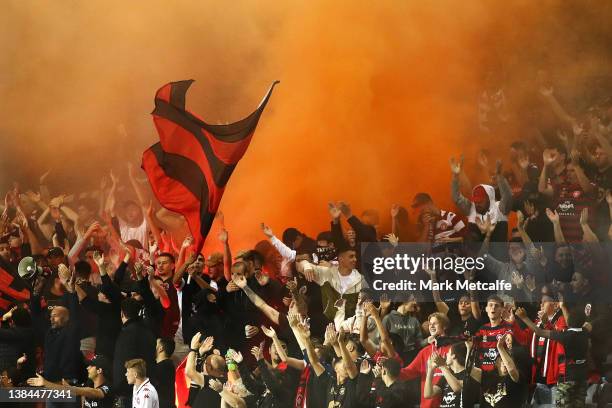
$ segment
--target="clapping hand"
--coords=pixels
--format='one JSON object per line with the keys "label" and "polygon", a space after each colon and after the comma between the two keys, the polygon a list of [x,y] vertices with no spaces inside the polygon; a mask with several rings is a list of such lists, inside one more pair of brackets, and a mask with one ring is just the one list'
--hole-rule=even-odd
{"label": "clapping hand", "polygon": [[223,385],[218,379],[214,378],[209,380],[209,387],[214,391],[218,393],[222,392],[223,390]]}
{"label": "clapping hand", "polygon": [[370,373],[371,369],[371,367],[367,359],[363,359],[360,366],[360,373],[366,375]]}
{"label": "clapping hand", "polygon": [[274,329],[275,328],[270,327],[268,328],[263,325],[262,324],[261,328],[263,332],[267,337],[272,338],[276,337],[276,333]]}

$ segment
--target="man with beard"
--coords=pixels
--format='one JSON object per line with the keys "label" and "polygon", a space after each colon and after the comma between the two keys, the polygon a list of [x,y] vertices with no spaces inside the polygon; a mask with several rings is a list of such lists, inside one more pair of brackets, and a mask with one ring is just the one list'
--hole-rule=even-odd
{"label": "man with beard", "polygon": [[66,390],[77,396],[83,397],[83,402],[82,406],[85,408],[113,408],[113,397],[110,378],[110,374],[112,370],[112,364],[105,356],[97,356],[89,361],[87,367],[88,384],[85,386],[78,386],[60,385],[49,381],[39,374],[34,378],[27,379],[27,384],[31,386],[38,386],[50,389]]}
{"label": "man with beard", "polygon": [[[501,160],[496,163],[496,178],[501,197],[501,201],[496,201],[495,196],[495,190],[493,186],[484,184],[480,184],[473,188],[472,195],[470,199],[463,196],[460,191],[459,184],[459,176],[462,170],[462,163],[451,159],[451,170],[453,174],[451,188],[453,201],[468,219],[468,226],[472,232],[478,232],[477,223],[488,219],[494,227],[491,237],[491,242],[507,242],[507,235],[508,221],[507,216],[511,209],[512,205],[512,193],[509,185],[502,173],[502,169]],[[500,259],[504,258],[495,254]]]}
{"label": "man with beard", "polygon": [[[78,297],[74,292],[74,280],[68,273],[60,276],[62,284],[68,292],[62,298],[62,305],[53,307],[50,313],[49,320],[50,326],[46,331],[44,337],[44,369],[43,376],[51,382],[60,382],[63,378],[71,385],[76,385],[81,378],[83,367],[83,359],[80,349]],[[46,319],[41,310],[40,287],[37,283],[30,301],[30,307],[33,319],[37,320]],[[66,266],[60,265],[66,270]]]}

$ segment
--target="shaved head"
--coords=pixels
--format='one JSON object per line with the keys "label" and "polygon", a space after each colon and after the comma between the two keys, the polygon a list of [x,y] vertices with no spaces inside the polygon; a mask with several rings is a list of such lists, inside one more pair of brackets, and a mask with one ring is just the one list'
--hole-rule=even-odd
{"label": "shaved head", "polygon": [[70,316],[69,310],[63,306],[57,306],[52,309],[50,316],[51,327],[55,329],[55,328],[59,328],[63,327],[68,323]]}

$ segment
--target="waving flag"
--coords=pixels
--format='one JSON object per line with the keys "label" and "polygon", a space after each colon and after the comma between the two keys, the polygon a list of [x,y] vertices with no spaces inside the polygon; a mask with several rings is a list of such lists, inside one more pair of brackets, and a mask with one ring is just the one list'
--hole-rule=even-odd
{"label": "waving flag", "polygon": [[30,297],[30,291],[24,280],[19,277],[16,273],[11,273],[9,267],[5,267],[4,263],[0,261],[0,312],[3,313],[7,312],[15,303],[28,301]]}
{"label": "waving flag", "polygon": [[247,117],[234,123],[223,125],[211,125],[185,109],[186,93],[193,80],[168,83],[158,90],[155,97],[155,108],[152,114],[161,141],[143,152],[142,167],[146,173],[155,196],[162,205],[169,210],[182,214],[186,219],[194,239],[197,252],[201,250],[218,208],[226,185],[234,169],[248,147],[260,117],[278,80],[273,83],[257,109]]}

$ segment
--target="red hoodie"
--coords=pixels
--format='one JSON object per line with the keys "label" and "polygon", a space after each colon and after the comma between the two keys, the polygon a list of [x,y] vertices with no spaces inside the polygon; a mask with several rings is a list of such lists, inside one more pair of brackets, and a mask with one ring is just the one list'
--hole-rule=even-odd
{"label": "red hoodie", "polygon": [[[407,366],[401,369],[400,375],[400,379],[405,380],[411,380],[420,377],[421,381],[421,399],[420,408],[434,408],[439,407],[441,400],[439,396],[429,399],[424,399],[424,387],[426,379],[427,369],[427,364],[430,357],[434,350],[438,352],[441,356],[445,356],[450,348],[450,345],[446,345],[438,347],[432,344],[422,348],[412,362]],[[434,372],[433,383],[435,385],[439,382],[443,375],[437,367]]]}

